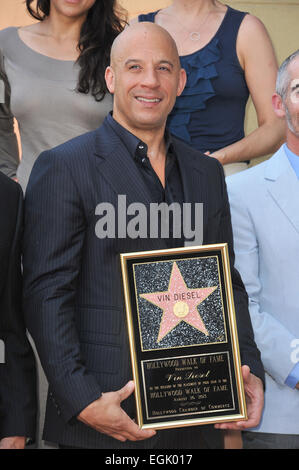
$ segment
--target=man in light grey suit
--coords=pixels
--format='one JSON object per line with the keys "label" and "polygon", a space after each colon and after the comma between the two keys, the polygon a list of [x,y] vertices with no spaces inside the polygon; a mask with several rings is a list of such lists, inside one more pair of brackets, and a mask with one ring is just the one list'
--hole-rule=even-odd
{"label": "man in light grey suit", "polygon": [[250,312],[257,344],[261,352],[266,374],[265,408],[260,425],[254,429],[243,433],[244,448],[299,448],[299,289],[299,119],[299,50],[284,61],[278,72],[276,92],[273,96],[273,105],[276,115],[286,121],[286,143],[268,160],[240,174],[227,178],[228,191],[230,200],[237,268],[241,275],[249,296]]}

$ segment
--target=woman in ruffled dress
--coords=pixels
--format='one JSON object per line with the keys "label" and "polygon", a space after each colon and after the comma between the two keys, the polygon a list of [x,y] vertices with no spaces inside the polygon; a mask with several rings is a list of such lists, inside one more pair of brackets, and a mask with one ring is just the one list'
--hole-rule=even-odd
{"label": "woman in ruffled dress", "polygon": [[[152,13],[141,15],[132,21],[152,21],[165,28],[175,39],[181,59],[182,66],[187,72],[188,80],[184,92],[177,100],[168,122],[171,132],[178,137],[190,143],[190,145],[218,159],[224,166],[226,175],[246,168],[250,160],[268,155],[277,149],[284,138],[284,132],[282,124],[276,117],[273,111],[271,98],[275,88],[277,62],[271,41],[263,23],[253,15],[233,9],[216,0],[173,0],[170,6]],[[245,108],[250,95],[257,114],[258,127],[245,137],[244,130]]]}

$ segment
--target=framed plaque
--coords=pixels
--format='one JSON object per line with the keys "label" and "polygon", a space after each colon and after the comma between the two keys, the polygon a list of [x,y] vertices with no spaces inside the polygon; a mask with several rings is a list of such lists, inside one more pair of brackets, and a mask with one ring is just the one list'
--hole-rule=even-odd
{"label": "framed plaque", "polygon": [[138,425],[142,428],[153,428],[157,429],[216,423],[246,419],[246,408],[242,376],[227,244],[204,245],[204,246],[121,254],[121,261],[133,376],[135,383],[135,393]]}

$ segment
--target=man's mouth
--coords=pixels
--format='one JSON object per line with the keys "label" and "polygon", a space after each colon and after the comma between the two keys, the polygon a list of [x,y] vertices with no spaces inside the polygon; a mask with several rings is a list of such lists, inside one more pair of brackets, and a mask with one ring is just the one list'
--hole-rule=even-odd
{"label": "man's mouth", "polygon": [[157,103],[161,101],[161,99],[159,98],[149,98],[138,96],[137,95],[136,99],[141,102],[150,103]]}

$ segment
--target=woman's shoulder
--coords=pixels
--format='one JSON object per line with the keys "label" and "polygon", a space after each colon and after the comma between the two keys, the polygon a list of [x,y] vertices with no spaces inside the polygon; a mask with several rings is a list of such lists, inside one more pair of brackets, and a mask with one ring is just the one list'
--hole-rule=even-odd
{"label": "woman's shoulder", "polygon": [[13,44],[18,34],[17,32],[18,28],[16,27],[10,27],[0,30],[0,47],[4,52],[6,47],[12,46],[12,42]]}
{"label": "woman's shoulder", "polygon": [[17,35],[17,33],[18,27],[7,27],[7,28],[0,30],[0,40],[3,41],[8,41],[12,38],[16,37]]}
{"label": "woman's shoulder", "polygon": [[235,9],[227,5],[227,10],[226,19],[228,24],[232,23],[233,24],[237,22],[241,28],[239,30],[240,34],[247,35],[263,33],[267,32],[266,28],[262,20],[256,16],[248,12]]}
{"label": "woman's shoulder", "polygon": [[18,61],[20,54],[18,44],[18,27],[9,27],[4,29],[0,30],[0,69],[4,68],[3,67],[3,62],[5,58],[9,58],[14,61]]}
{"label": "woman's shoulder", "polygon": [[265,26],[261,19],[260,19],[252,14],[248,13],[244,16],[240,29],[240,34],[247,35],[263,34],[267,33],[266,27]]}
{"label": "woman's shoulder", "polygon": [[264,51],[268,54],[274,55],[272,42],[269,34],[266,27],[261,19],[251,14],[247,14],[244,18],[241,24],[238,37],[238,48],[240,55],[245,59],[247,55],[256,54],[257,51],[261,52]]}

